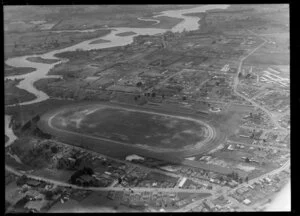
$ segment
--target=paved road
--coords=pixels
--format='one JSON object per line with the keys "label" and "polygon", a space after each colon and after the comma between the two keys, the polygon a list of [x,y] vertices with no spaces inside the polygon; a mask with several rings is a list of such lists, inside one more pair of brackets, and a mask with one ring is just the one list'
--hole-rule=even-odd
{"label": "paved road", "polygon": [[[26,175],[28,177],[33,179],[38,180],[44,181],[48,183],[53,184],[57,186],[70,187],[76,189],[86,190],[99,191],[120,191],[129,190],[128,188],[118,187],[114,187],[116,183],[116,182],[109,187],[102,188],[96,187],[82,187],[74,185],[60,181],[39,176],[30,174],[23,171],[19,171],[10,166],[6,165],[5,164],[5,169],[10,172],[18,176]],[[130,188],[130,190],[138,192],[146,191],[153,192],[155,191],[160,192],[169,192],[176,193],[180,192],[191,193],[213,193],[218,187],[219,186],[215,186],[212,190],[201,189],[197,190],[193,189],[169,188],[148,188],[144,187],[136,188],[138,187]],[[169,176],[179,178],[183,176],[179,175],[162,171],[162,170],[145,167],[141,165],[129,163],[129,162],[113,158],[107,156],[103,156],[112,160],[127,164],[131,166],[127,173],[131,171],[136,167],[139,167],[147,171],[152,171],[164,174]],[[87,150],[79,147],[75,147],[71,145],[74,148],[82,149],[83,150],[91,153],[95,153],[93,151]],[[192,180],[199,183],[203,183],[203,182],[199,180],[194,179]],[[64,143],[59,142],[55,141],[63,145],[69,145]],[[187,179],[191,179],[189,178],[187,177]]]}
{"label": "paved road", "polygon": [[151,192],[156,192],[173,193],[177,193],[181,192],[188,193],[212,193],[212,190],[200,189],[201,190],[190,189],[170,188],[157,188],[137,187],[132,188],[114,187],[113,186],[107,187],[82,187],[67,183],[60,181],[47,178],[18,171],[11,167],[7,165],[5,165],[5,169],[10,172],[18,176],[21,176],[25,174],[28,178],[30,178],[41,181],[44,181],[51,184],[58,186],[68,187],[70,188],[83,190],[102,191],[124,191],[129,190],[127,191],[142,192],[146,191]]}
{"label": "paved road", "polygon": [[243,125],[239,127],[242,128],[248,129],[252,131],[255,130],[255,131],[262,130],[265,132],[270,132],[275,130],[273,129],[267,129],[258,127],[254,127]]}
{"label": "paved road", "polygon": [[[232,190],[232,189],[227,189],[226,191],[221,194],[213,193],[213,195],[206,199],[209,200],[211,200],[210,201],[215,199],[222,195],[234,205],[239,207],[242,211],[253,211],[253,207],[244,205],[228,195]],[[290,160],[288,160],[283,166],[277,169],[263,175],[251,180],[247,183],[240,184],[238,187],[234,188],[234,190],[236,190],[243,187],[246,187],[261,179],[266,177],[271,176],[280,172],[286,169],[290,166]],[[201,199],[187,205],[182,208],[176,210],[173,212],[187,212],[194,208],[195,208],[201,204],[203,204],[202,203],[204,199]]]}
{"label": "paved road", "polygon": [[[26,173],[26,176],[37,180],[41,180],[52,184],[66,187],[70,187],[76,189],[88,190],[99,191],[119,191],[130,190],[138,192],[150,191],[151,192],[155,191],[160,192],[171,192],[176,193],[180,192],[193,193],[214,193],[209,199],[211,200],[216,198],[222,194],[220,194],[216,193],[216,190],[207,190],[203,189],[197,190],[191,189],[169,188],[131,188],[131,189],[119,187],[108,187],[104,188],[92,187],[81,187],[59,181],[38,176]],[[238,75],[240,72],[242,67],[243,61],[251,55],[257,50],[264,45],[267,41],[263,38],[264,42],[253,50],[246,56],[241,59],[238,70],[237,74],[234,80],[234,92],[246,100],[267,113],[271,118],[274,122],[277,127],[287,131],[286,129],[281,127],[275,119],[274,115],[263,107],[254,101],[244,96],[236,91],[239,80],[238,79]],[[235,190],[242,187],[247,186],[253,183],[258,180],[266,177],[280,172],[290,166],[290,160],[288,160],[283,166],[277,169],[256,178],[251,180],[247,183],[244,183],[238,186]],[[193,208],[197,207],[201,202],[202,204],[203,198],[186,206],[176,211],[188,211]],[[5,169],[10,172],[14,173],[16,175],[20,176],[25,174],[7,165],[5,165]],[[226,190],[226,193],[223,193],[229,200],[237,205],[242,205],[230,197],[227,196],[229,190]],[[51,120],[49,119],[48,123],[51,128]],[[242,206],[245,210],[249,208]],[[159,170],[159,171],[165,174],[167,173]],[[148,113],[153,113],[152,111]],[[120,161],[123,163],[125,161]],[[133,166],[138,166],[137,164]],[[148,168],[142,167],[148,169]],[[170,173],[167,174],[170,175]]]}
{"label": "paved road", "polygon": [[[196,201],[189,204],[181,208],[174,211],[172,212],[187,212],[194,208],[195,208],[201,204],[204,200],[205,199],[199,199],[201,200],[196,200]],[[216,197],[216,195],[212,195],[214,196],[210,197],[210,199],[215,199]]]}
{"label": "paved road", "polygon": [[[163,174],[171,177],[180,178],[183,176],[181,175],[180,175],[163,171],[159,169],[155,168],[151,168],[141,165],[129,162],[125,160],[122,160],[105,155],[102,155],[99,153],[96,154],[98,155],[116,162],[123,163],[129,166],[130,167],[127,171],[126,169],[126,173],[128,173],[133,170],[133,169],[137,167],[144,170],[148,172],[152,172],[151,171]],[[54,141],[57,143],[63,145],[67,145],[75,149],[78,149],[94,154],[96,153],[94,151],[83,148],[76,146],[74,146],[70,144],[64,143],[58,141]]]}
{"label": "paved road", "polygon": [[[272,114],[267,110],[259,104],[248,98],[238,92],[237,91],[237,87],[239,82],[238,75],[241,71],[242,66],[244,61],[256,51],[260,48],[266,44],[267,40],[263,38],[261,38],[265,41],[253,50],[247,55],[241,59],[236,76],[234,79],[234,83],[233,87],[235,94],[236,94],[243,98],[255,106],[259,108],[265,112],[269,115],[271,119],[277,127],[283,129],[284,131],[288,131],[285,128],[281,127]],[[263,175],[251,180],[247,183],[246,182],[239,185],[235,190],[245,186],[251,185],[253,183],[258,180],[275,174],[280,172],[289,167],[290,163],[290,158],[284,165],[277,169]],[[196,207],[204,201],[202,200],[198,200],[180,209],[176,210],[178,212],[184,212],[189,211],[194,208]],[[242,204],[238,202],[234,199],[228,196],[228,191],[226,191],[223,195],[234,204],[240,207],[245,211],[249,211],[252,209],[251,208]],[[212,200],[216,198],[221,195],[216,193],[212,195],[214,196],[209,197],[209,200]],[[251,31],[251,32],[255,34],[255,33]]]}
{"label": "paved road", "polygon": [[[265,38],[259,37],[265,41],[253,50],[246,56],[241,59],[236,76],[234,80],[234,84],[233,88],[236,95],[237,94],[238,95],[262,110],[269,116],[271,120],[276,126],[277,127],[285,131],[287,131],[287,129],[282,127],[278,122],[273,114],[264,107],[259,104],[252,99],[248,98],[242,94],[237,91],[237,87],[239,82],[239,80],[238,76],[241,71],[242,66],[245,59],[246,59],[256,51],[267,43],[267,41]],[[256,35],[255,33],[249,30],[252,33]]]}
{"label": "paved road", "polygon": [[268,146],[253,144],[251,144],[240,142],[235,141],[227,140],[228,143],[237,144],[243,145],[246,146],[254,147],[265,148],[278,150],[283,151],[289,152],[291,150],[284,148],[282,148],[274,146]]}
{"label": "paved road", "polygon": [[[104,155],[97,153],[97,154],[102,156],[108,159],[122,163],[123,163],[129,166],[130,167],[129,170],[125,171],[128,173],[137,167],[146,171],[147,172],[155,172],[159,173],[172,177],[177,178],[179,179],[184,177],[193,181],[201,185],[203,184],[207,184],[207,181],[205,180],[201,180],[196,178],[190,177],[183,175],[172,173],[161,170],[157,168],[150,168],[139,164],[135,164],[127,161],[126,160],[122,160]],[[54,141],[62,145],[68,145],[72,147],[73,148],[83,150],[90,153],[94,154],[96,152],[89,150],[85,149],[80,147],[74,146],[70,144],[64,143],[58,141]],[[224,186],[214,185],[213,186],[212,190],[209,191],[212,192],[213,192],[222,188],[224,188]]]}

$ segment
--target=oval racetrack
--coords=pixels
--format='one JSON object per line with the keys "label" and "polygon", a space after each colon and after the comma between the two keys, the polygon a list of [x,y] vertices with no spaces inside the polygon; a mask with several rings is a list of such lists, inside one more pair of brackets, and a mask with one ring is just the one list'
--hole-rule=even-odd
{"label": "oval racetrack", "polygon": [[[63,107],[49,112],[43,115],[39,123],[39,127],[45,132],[55,136],[60,140],[69,144],[79,146],[101,152],[102,153],[106,153],[112,156],[115,153],[119,153],[121,152],[125,154],[133,153],[151,157],[163,159],[172,158],[176,158],[182,160],[182,157],[190,156],[200,154],[214,146],[220,139],[219,131],[214,127],[209,124],[203,119],[200,120],[198,115],[194,117],[189,115],[188,116],[173,112],[167,112],[164,110],[160,110],[141,107],[143,108],[132,107],[128,105],[124,106],[114,105],[116,104],[90,103],[82,103],[80,104]],[[134,145],[130,143],[111,139],[104,137],[95,136],[91,134],[80,133],[79,131],[74,131],[67,128],[59,127],[52,122],[56,117],[71,109],[83,108],[86,107],[91,107],[95,110],[95,107],[104,108],[102,107],[135,112],[146,113],[150,115],[154,115],[192,121],[205,126],[208,135],[200,142],[194,145],[185,146],[185,148],[173,149],[175,148],[164,148],[156,146],[138,145]],[[121,154],[115,154],[115,156],[119,156]]]}

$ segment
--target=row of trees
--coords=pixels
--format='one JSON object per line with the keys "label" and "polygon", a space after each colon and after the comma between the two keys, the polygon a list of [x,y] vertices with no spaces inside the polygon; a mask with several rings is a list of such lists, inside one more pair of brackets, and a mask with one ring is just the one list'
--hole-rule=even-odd
{"label": "row of trees", "polygon": [[[145,98],[146,97],[150,97],[155,98],[157,96],[155,92],[150,93],[148,92],[149,93],[144,93]],[[138,96],[134,96],[134,100],[136,101],[141,98],[143,97],[140,95],[136,95]],[[165,95],[163,94],[161,95],[164,100],[165,96]]]}
{"label": "row of trees", "polygon": [[93,175],[94,173],[93,169],[88,167],[84,167],[84,168],[75,172],[70,178],[69,182],[72,184],[77,184],[77,179],[83,175]]}
{"label": "row of trees", "polygon": [[[248,182],[249,178],[248,180],[248,176],[244,178],[239,176],[239,175],[238,173],[233,171],[233,172],[227,175],[228,178],[235,180],[235,181],[240,183],[241,184],[244,182]],[[221,182],[221,179],[220,180]]]}

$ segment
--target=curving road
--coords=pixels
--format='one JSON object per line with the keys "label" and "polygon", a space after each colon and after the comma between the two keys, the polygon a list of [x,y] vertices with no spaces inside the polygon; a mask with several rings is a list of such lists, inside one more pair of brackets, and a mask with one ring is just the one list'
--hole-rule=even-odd
{"label": "curving road", "polygon": [[158,188],[138,187],[129,188],[117,187],[84,187],[78,186],[60,181],[43,177],[31,174],[21,172],[7,165],[5,165],[5,169],[10,172],[18,176],[26,175],[29,178],[34,179],[40,181],[44,181],[51,184],[58,186],[67,187],[75,189],[83,190],[102,191],[102,192],[107,191],[124,191],[128,190],[136,192],[145,192],[143,191],[156,192],[154,191],[161,192],[172,193],[172,192],[176,193],[180,192],[189,193],[210,193],[213,191],[204,189],[199,190],[191,189],[170,188]]}
{"label": "curving road", "polygon": [[[262,106],[251,99],[241,94],[237,91],[237,87],[239,82],[238,75],[241,71],[242,66],[244,61],[256,51],[260,48],[265,45],[267,41],[264,37],[260,37],[264,42],[262,43],[253,50],[247,55],[241,59],[239,65],[236,76],[234,79],[233,88],[235,94],[238,95],[255,106],[259,108],[269,115],[270,118],[273,123],[279,128],[285,131],[289,131],[285,128],[281,127],[276,118],[272,113]],[[247,183],[246,182],[239,185],[235,190],[252,184],[257,181],[263,178],[274,175],[286,169],[290,166],[290,158],[287,162],[280,167],[265,174],[256,178],[252,179]],[[231,192],[226,190],[223,194],[225,197],[227,199],[232,203],[240,207],[245,211],[253,211],[253,207],[249,207],[238,202],[234,199],[227,195]],[[198,201],[194,202],[182,208],[177,210],[179,212],[185,212],[189,211],[197,206],[202,203],[202,199]],[[213,196],[209,197],[209,200],[212,200],[216,198],[221,195],[213,194]],[[259,36],[249,29],[248,31],[257,36]],[[243,145],[245,145],[244,142]]]}
{"label": "curving road", "polygon": [[[137,191],[143,191],[174,192],[199,193],[211,193],[212,191],[205,190],[201,190],[172,188],[156,188],[158,189],[150,188],[137,188],[127,189],[119,187],[115,188],[116,187],[97,188],[93,187],[81,187],[58,181],[30,174],[25,174],[29,177],[38,180],[42,180],[57,185],[74,188],[75,189],[91,190],[100,191],[107,191],[111,190],[118,191],[128,190]],[[262,110],[268,114],[276,126],[281,129],[286,131],[288,130],[280,126],[274,115],[262,106],[254,101],[237,92],[238,79],[238,75],[241,70],[243,62],[246,59],[267,42],[264,38],[261,38],[265,41],[253,50],[246,56],[242,58],[239,65],[237,74],[234,80],[234,84],[233,88],[235,93],[249,102]],[[47,122],[48,127],[59,132],[66,133],[73,135],[79,135],[82,137],[87,137],[103,141],[107,141],[117,143],[115,144],[129,145],[129,144],[108,139],[85,135],[70,131],[68,131],[56,128],[52,125],[52,119],[59,113],[57,112],[48,117]],[[238,188],[248,185],[260,179],[280,172],[290,166],[290,159],[284,165],[277,169],[256,178],[251,180],[247,183],[244,183],[238,186]],[[215,138],[216,134],[215,129],[211,127],[207,124],[199,120],[201,124],[208,125],[209,135],[207,139],[205,140],[207,143]],[[19,176],[23,175],[23,173],[5,164],[5,169]],[[180,211],[187,211],[192,208],[197,206],[201,201],[197,201],[190,204],[183,209],[178,210]],[[159,115],[170,116],[175,117],[172,115],[158,113],[151,111],[142,111],[146,113]],[[215,198],[222,194],[214,194],[210,199]],[[180,117],[182,118],[190,120],[190,117]],[[130,109],[130,110],[139,111],[139,110]],[[228,190],[224,193],[227,194]],[[146,150],[150,150],[147,147]],[[129,146],[132,147],[132,145]]]}
{"label": "curving road", "polygon": [[[267,42],[266,38],[260,37],[264,42],[262,43],[248,54],[248,55],[242,58],[240,62],[236,76],[234,80],[234,82],[233,89],[235,94],[241,97],[252,104],[256,107],[257,107],[264,111],[269,116],[271,120],[276,126],[277,127],[285,131],[287,131],[287,129],[281,126],[276,119],[276,117],[269,111],[264,107],[253,100],[253,98],[249,98],[245,96],[237,91],[237,87],[239,82],[239,80],[238,76],[241,71],[242,67],[244,61],[256,51],[266,44]],[[259,36],[250,30],[248,30],[248,31],[257,36]]]}

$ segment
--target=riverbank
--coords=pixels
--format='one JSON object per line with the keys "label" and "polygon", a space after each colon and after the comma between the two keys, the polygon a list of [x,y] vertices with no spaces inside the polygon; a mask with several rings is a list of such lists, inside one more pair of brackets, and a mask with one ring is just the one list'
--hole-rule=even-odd
{"label": "riverbank", "polygon": [[[67,100],[49,99],[38,103],[31,104],[22,106],[22,117],[24,122],[26,122],[33,118],[34,116],[42,114],[49,110],[57,108],[61,106],[68,105],[74,103],[74,101]],[[19,108],[14,106],[5,109],[5,114],[13,117],[15,121],[20,121]]]}
{"label": "riverbank", "polygon": [[36,70],[36,68],[30,67],[12,67],[8,65],[5,64],[4,70],[4,74],[5,78],[7,76],[12,76],[23,75],[29,73],[30,73]]}
{"label": "riverbank", "polygon": [[45,59],[41,57],[30,57],[26,59],[29,61],[38,63],[51,64],[55,63],[61,60],[55,59]]}
{"label": "riverbank", "polygon": [[26,55],[38,55],[59,49],[62,49],[79,43],[83,41],[107,35],[112,31],[108,29],[102,29],[91,32],[62,32],[42,31],[34,32],[12,33],[4,33],[5,40],[4,47],[5,52],[4,53],[5,59]]}
{"label": "riverbank", "polygon": [[187,16],[184,14],[197,13],[202,13],[210,10],[217,9],[223,10],[228,8],[231,5],[203,5],[205,6],[201,6],[189,9],[173,10],[171,10],[165,11],[157,15],[156,15],[152,17],[156,19],[163,16],[165,16],[175,18],[183,19],[185,20],[181,22],[172,28],[172,32],[176,32],[189,31],[198,30],[199,28],[199,23],[198,23],[200,19],[199,17],[191,16]]}
{"label": "riverbank", "polygon": [[37,97],[36,96],[23,89],[18,88],[18,86],[21,81],[21,79],[17,80],[7,80],[3,83],[5,83],[5,89],[4,91],[5,95],[4,99],[5,105],[12,105],[17,103],[21,103],[27,101],[33,100]]}
{"label": "riverbank", "polygon": [[[17,78],[24,78],[24,80],[20,83],[18,87],[26,90],[36,96],[36,99],[22,103],[22,105],[39,102],[47,99],[50,97],[42,91],[38,91],[33,85],[34,82],[40,79],[50,77],[48,74],[49,70],[53,68],[55,64],[59,64],[60,62],[55,63],[50,65],[46,64],[30,62],[26,59],[29,57],[40,57],[46,59],[56,59],[55,54],[68,51],[84,50],[101,49],[124,46],[133,43],[133,37],[139,35],[151,35],[160,34],[165,32],[169,29],[149,28],[116,28],[114,29],[108,29],[100,30],[102,35],[98,38],[93,34],[97,34],[98,31],[81,33],[84,34],[88,34],[88,38],[93,38],[62,49],[56,49],[52,51],[39,56],[25,56],[14,58],[8,59],[5,63],[11,66],[17,67],[24,66],[35,67],[38,69],[34,72],[27,75],[29,76],[15,77],[11,77],[12,79]],[[211,5],[209,6],[200,6],[195,8],[179,10],[174,10],[164,11],[154,17],[165,17],[169,18],[184,19],[170,30],[173,32],[180,32],[184,30],[191,31],[199,28],[198,20],[199,22],[199,18],[195,17],[188,17],[181,14],[192,12],[202,12],[216,8],[223,9],[227,8],[229,5]],[[98,39],[108,40],[111,42],[96,44],[91,44],[89,43]],[[116,34],[118,34],[131,31],[136,33],[136,35],[132,35],[126,36],[121,37]],[[77,33],[71,32],[65,32],[65,34],[73,35]],[[103,34],[107,34],[104,37]],[[108,34],[106,33],[111,32]]]}

